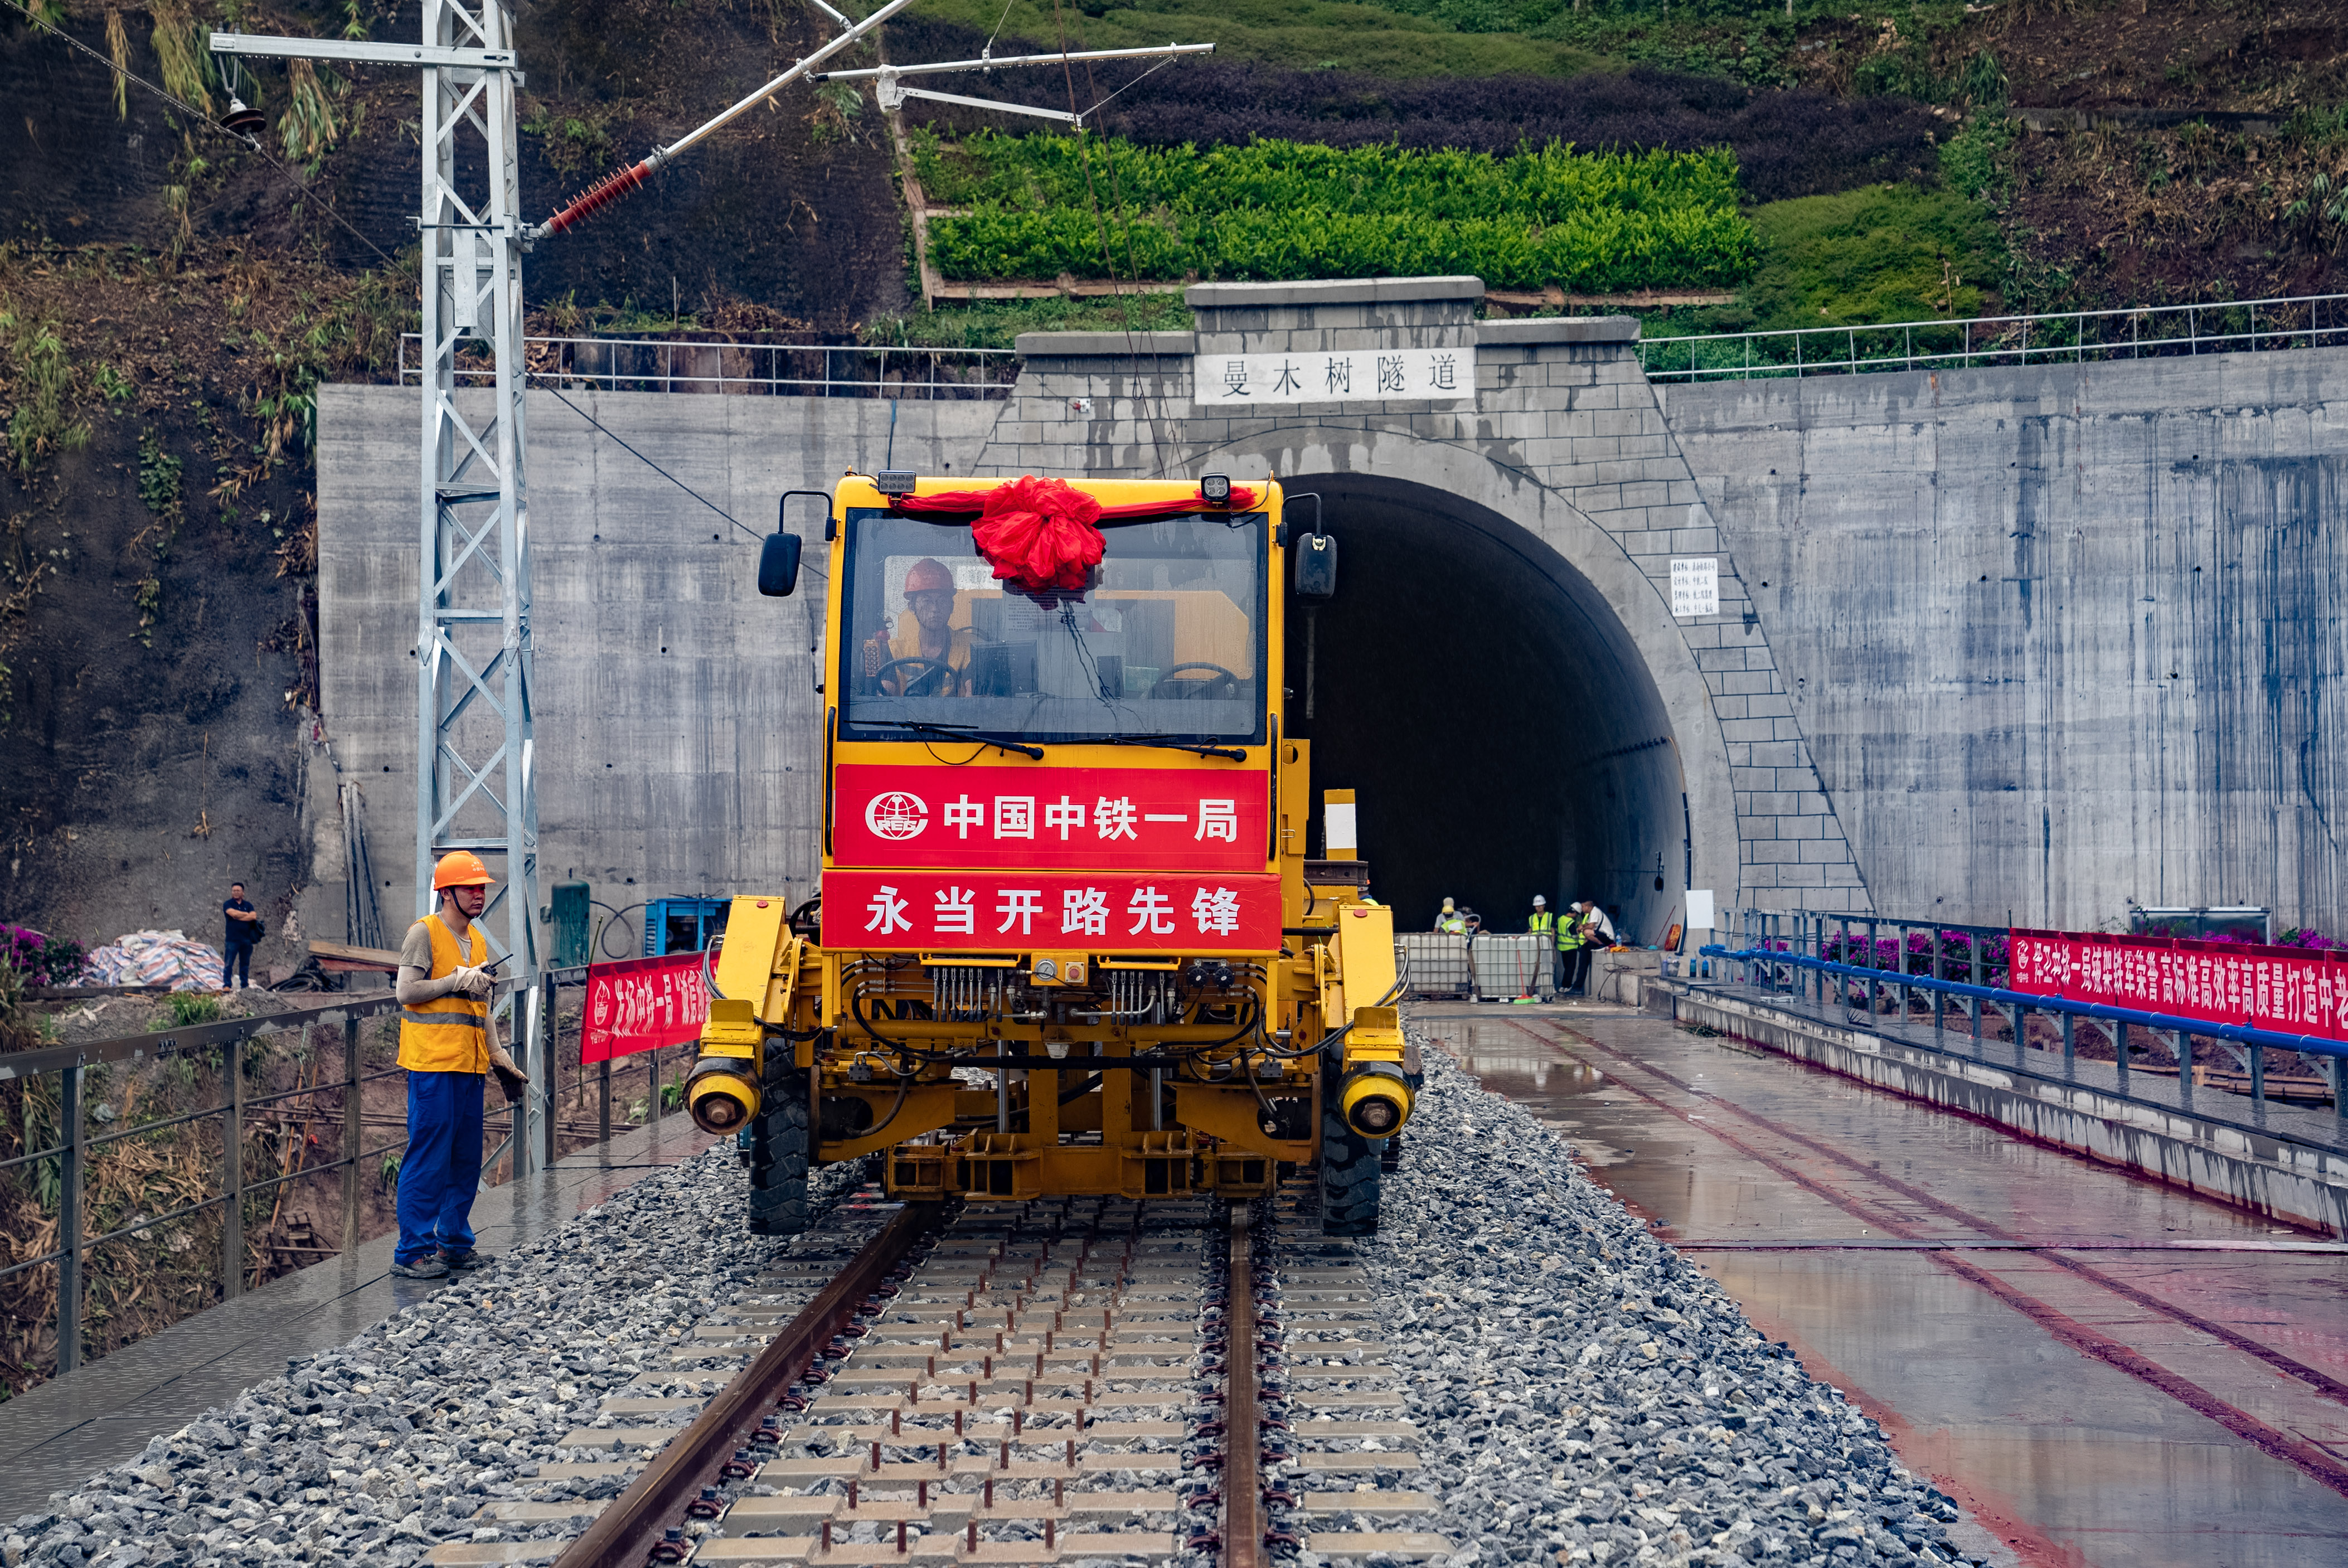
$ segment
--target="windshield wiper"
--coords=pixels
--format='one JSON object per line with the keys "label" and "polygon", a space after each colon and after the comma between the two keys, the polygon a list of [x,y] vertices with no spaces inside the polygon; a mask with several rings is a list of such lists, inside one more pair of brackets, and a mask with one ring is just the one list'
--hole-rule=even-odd
{"label": "windshield wiper", "polygon": [[1042,760],[1045,754],[1043,748],[1014,738],[980,731],[975,727],[898,720],[877,721],[886,727],[963,738],[996,747],[1000,750],[1018,752],[1035,759]]}
{"label": "windshield wiper", "polygon": [[1169,735],[1155,734],[1151,735],[1121,735],[1099,738],[1099,744],[1148,746],[1165,748],[1179,749],[1203,756],[1241,761],[1246,760],[1246,753],[1242,750],[1181,739]]}

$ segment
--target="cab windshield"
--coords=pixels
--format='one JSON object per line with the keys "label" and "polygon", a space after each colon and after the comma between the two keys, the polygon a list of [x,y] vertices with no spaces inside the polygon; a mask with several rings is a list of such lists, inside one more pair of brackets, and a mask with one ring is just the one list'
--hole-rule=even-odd
{"label": "cab windshield", "polygon": [[1102,527],[1107,549],[1093,586],[1084,592],[1030,593],[1005,586],[976,552],[967,523],[942,524],[857,508],[849,512],[845,622],[839,650],[844,738],[870,738],[920,726],[1061,742],[1121,737],[1236,741],[1262,739],[1264,514],[1195,515]]}

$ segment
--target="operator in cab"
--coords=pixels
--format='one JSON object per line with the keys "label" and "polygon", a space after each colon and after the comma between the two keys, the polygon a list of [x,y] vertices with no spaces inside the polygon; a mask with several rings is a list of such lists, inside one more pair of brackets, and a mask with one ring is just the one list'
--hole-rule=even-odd
{"label": "operator in cab", "polygon": [[933,558],[922,558],[908,572],[903,591],[908,611],[898,617],[895,636],[878,632],[863,645],[863,672],[868,680],[877,678],[880,690],[891,696],[969,696],[971,687],[972,635],[969,627],[953,627],[957,594],[952,571]]}

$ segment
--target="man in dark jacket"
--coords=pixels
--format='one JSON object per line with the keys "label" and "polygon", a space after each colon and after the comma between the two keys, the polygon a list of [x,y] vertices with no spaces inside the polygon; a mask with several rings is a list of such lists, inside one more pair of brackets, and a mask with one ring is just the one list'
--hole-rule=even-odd
{"label": "man in dark jacket", "polygon": [[222,990],[231,988],[232,984],[250,988],[250,959],[263,932],[259,914],[246,899],[244,883],[232,882],[229,898],[221,905],[225,924]]}

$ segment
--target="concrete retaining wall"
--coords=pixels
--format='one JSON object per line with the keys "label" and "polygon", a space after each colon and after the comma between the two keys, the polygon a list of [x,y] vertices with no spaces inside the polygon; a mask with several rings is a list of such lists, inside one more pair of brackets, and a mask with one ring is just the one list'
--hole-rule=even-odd
{"label": "concrete retaining wall", "polygon": [[1755,995],[1685,980],[1649,977],[1642,994],[1648,1008],[1706,1026],[1879,1088],[1990,1121],[2040,1140],[2292,1223],[2313,1226],[2348,1239],[2348,1159],[2335,1151],[2117,1096],[2085,1083],[2068,1082],[1894,1040],[1863,1029],[1840,1027]]}
{"label": "concrete retaining wall", "polygon": [[2348,759],[2348,631],[2335,607],[2348,558],[2348,350],[2321,349],[2084,365],[1659,387],[1669,425],[1694,469],[1791,690],[1793,709],[1879,911],[1972,922],[2088,928],[2125,913],[2126,905],[2255,904],[2331,933],[2348,927],[2348,867],[2341,835]]}

